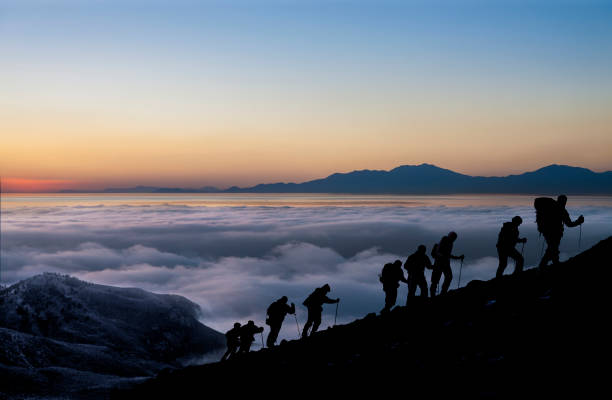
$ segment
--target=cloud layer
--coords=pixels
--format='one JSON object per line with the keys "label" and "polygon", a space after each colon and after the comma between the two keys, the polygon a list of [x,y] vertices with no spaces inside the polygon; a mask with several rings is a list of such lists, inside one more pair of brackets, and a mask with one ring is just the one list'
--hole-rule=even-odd
{"label": "cloud layer", "polygon": [[[489,279],[494,276],[497,263],[495,244],[500,225],[516,214],[525,218],[520,233],[528,238],[525,252],[528,266],[537,263],[541,250],[531,208],[527,207],[239,207],[196,207],[173,205],[134,206],[104,206],[13,207],[3,212],[2,231],[2,283],[11,283],[47,271],[66,273],[94,283],[143,288],[150,291],[184,295],[202,306],[202,322],[223,332],[235,321],[251,319],[262,325],[267,305],[284,294],[298,305],[298,320],[303,324],[306,316],[301,301],[316,287],[328,282],[332,287],[331,297],[341,297],[339,321],[347,321],[381,309],[384,301],[378,274],[385,263],[397,259],[403,260],[422,243],[429,248],[451,229],[459,232],[454,253],[467,255],[462,274],[462,285],[473,279]],[[612,207],[597,205],[568,210],[575,219],[580,211],[587,219],[580,244],[583,249],[612,234]],[[567,229],[562,244],[563,258],[578,252],[579,229]],[[294,337],[298,334],[294,320],[288,318],[281,337]],[[327,306],[323,327],[333,322],[334,306]],[[402,285],[398,302],[404,301],[407,289]]]}

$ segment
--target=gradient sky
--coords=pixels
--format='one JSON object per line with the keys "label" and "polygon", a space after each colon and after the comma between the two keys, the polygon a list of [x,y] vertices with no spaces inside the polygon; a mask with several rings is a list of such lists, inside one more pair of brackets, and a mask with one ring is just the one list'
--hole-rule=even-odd
{"label": "gradient sky", "polygon": [[68,187],[97,189],[112,186],[155,185],[193,187],[242,185],[280,181],[302,181],[354,169],[389,169],[399,165],[427,162],[468,174],[501,175],[529,170],[553,163],[583,166],[597,171],[612,170],[612,2],[596,1],[439,1],[417,2],[381,1],[0,1],[0,168],[5,190],[54,190]]}

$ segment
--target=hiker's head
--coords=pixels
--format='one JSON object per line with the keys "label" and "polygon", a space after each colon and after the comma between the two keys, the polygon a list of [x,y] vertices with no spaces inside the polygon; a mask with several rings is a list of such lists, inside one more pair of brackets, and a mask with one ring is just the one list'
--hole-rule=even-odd
{"label": "hiker's head", "polygon": [[512,223],[517,226],[521,225],[522,223],[522,218],[520,216],[516,216],[512,219]]}
{"label": "hiker's head", "polygon": [[325,292],[330,292],[331,288],[330,288],[329,284],[325,284],[322,288]]}
{"label": "hiker's head", "polygon": [[448,234],[448,237],[453,241],[457,239],[457,235],[456,232],[453,231]]}
{"label": "hiker's head", "polygon": [[398,259],[399,260],[394,260],[396,261],[392,264],[397,267],[401,267],[402,265],[402,261]]}
{"label": "hiker's head", "polygon": [[418,253],[425,254],[426,252],[426,246],[424,245],[419,245],[417,251]]}
{"label": "hiker's head", "polygon": [[238,322],[237,321],[234,325],[234,328],[240,328],[241,326],[242,325]]}
{"label": "hiker's head", "polygon": [[254,321],[250,320],[249,320],[247,324],[248,325],[254,325]]}
{"label": "hiker's head", "polygon": [[288,300],[289,299],[285,296],[283,296],[279,299],[281,303],[285,303],[286,304]]}
{"label": "hiker's head", "polygon": [[559,195],[557,199],[557,201],[561,206],[565,207],[565,206],[567,202],[567,196],[565,195]]}

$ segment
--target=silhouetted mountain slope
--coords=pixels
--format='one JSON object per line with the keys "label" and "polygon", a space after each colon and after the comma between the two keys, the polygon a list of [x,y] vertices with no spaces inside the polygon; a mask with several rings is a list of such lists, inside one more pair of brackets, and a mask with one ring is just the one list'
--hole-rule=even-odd
{"label": "silhouetted mountain slope", "polygon": [[174,295],[158,295],[139,289],[118,288],[87,283],[71,277],[54,274],[43,274],[20,282],[0,291],[0,375],[12,377],[12,383],[7,387],[0,387],[0,393],[57,394],[67,395],[73,390],[81,390],[94,386],[114,386],[123,379],[151,375],[164,368],[181,366],[182,358],[200,356],[224,344],[224,339],[221,334],[201,324],[197,319],[199,307],[185,298]]}
{"label": "silhouetted mountain slope", "polygon": [[401,166],[389,171],[365,170],[333,174],[323,179],[319,179],[298,184],[288,183],[262,184],[247,188],[231,187],[225,192],[240,193],[252,192],[261,193],[345,193],[368,194],[438,194],[461,193],[502,193],[555,194],[561,193],[572,194],[612,194],[612,172],[597,173],[584,168],[557,165],[553,165],[531,172],[503,177],[475,177],[461,174],[429,164],[423,164],[414,166]]}
{"label": "silhouetted mountain slope", "polygon": [[416,300],[407,307],[396,307],[390,314],[383,316],[369,315],[362,319],[318,333],[306,340],[286,342],[275,348],[252,353],[235,360],[164,372],[131,391],[114,393],[116,398],[140,398],[152,395],[185,398],[191,393],[220,391],[231,396],[259,394],[274,398],[293,396],[349,397],[377,393],[377,397],[387,395],[465,398],[550,398],[554,395],[593,395],[607,388],[607,381],[603,376],[607,369],[609,342],[607,297],[612,240],[611,236],[592,248],[560,265],[543,270],[530,269],[517,276],[508,276],[486,282],[473,280],[466,287],[428,301]]}
{"label": "silhouetted mountain slope", "polygon": [[[325,178],[299,183],[283,183],[261,184],[245,188],[234,186],[224,190],[208,186],[200,188],[171,188],[144,186],[139,186],[128,188],[106,188],[103,193],[335,193],[358,194],[458,194],[479,193],[502,194],[544,194],[555,195],[560,193],[571,194],[612,194],[612,171],[598,173],[584,168],[561,165],[552,165],[530,172],[502,177],[491,177],[471,176],[458,173],[429,164],[399,166],[389,171],[379,170],[362,170],[345,173],[335,173]],[[59,192],[68,193],[78,193],[78,191],[66,189]]]}

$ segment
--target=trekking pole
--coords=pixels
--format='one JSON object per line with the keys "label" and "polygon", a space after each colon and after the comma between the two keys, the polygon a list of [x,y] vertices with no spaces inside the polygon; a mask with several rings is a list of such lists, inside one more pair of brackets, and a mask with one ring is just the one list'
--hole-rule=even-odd
{"label": "trekking pole", "polygon": [[338,311],[339,301],[336,304],[336,309],[334,322],[334,326],[336,326],[336,323]]}
{"label": "trekking pole", "polygon": [[523,256],[524,250],[525,242],[522,243],[521,256]]}
{"label": "trekking pole", "polygon": [[461,276],[462,269],[463,263],[463,259],[461,259],[460,264],[460,270],[458,282],[457,288],[458,290],[460,286]]}
{"label": "trekking pole", "polygon": [[582,229],[582,224],[579,225],[580,230],[578,243],[578,248],[580,251],[581,247],[581,243]]}
{"label": "trekking pole", "polygon": [[298,337],[300,337],[301,334],[299,324],[297,318],[296,313],[294,313],[294,316],[297,328],[298,333]]}
{"label": "trekking pole", "polygon": [[260,332],[261,339],[262,345],[262,350],[264,347],[264,345],[263,332]]}

